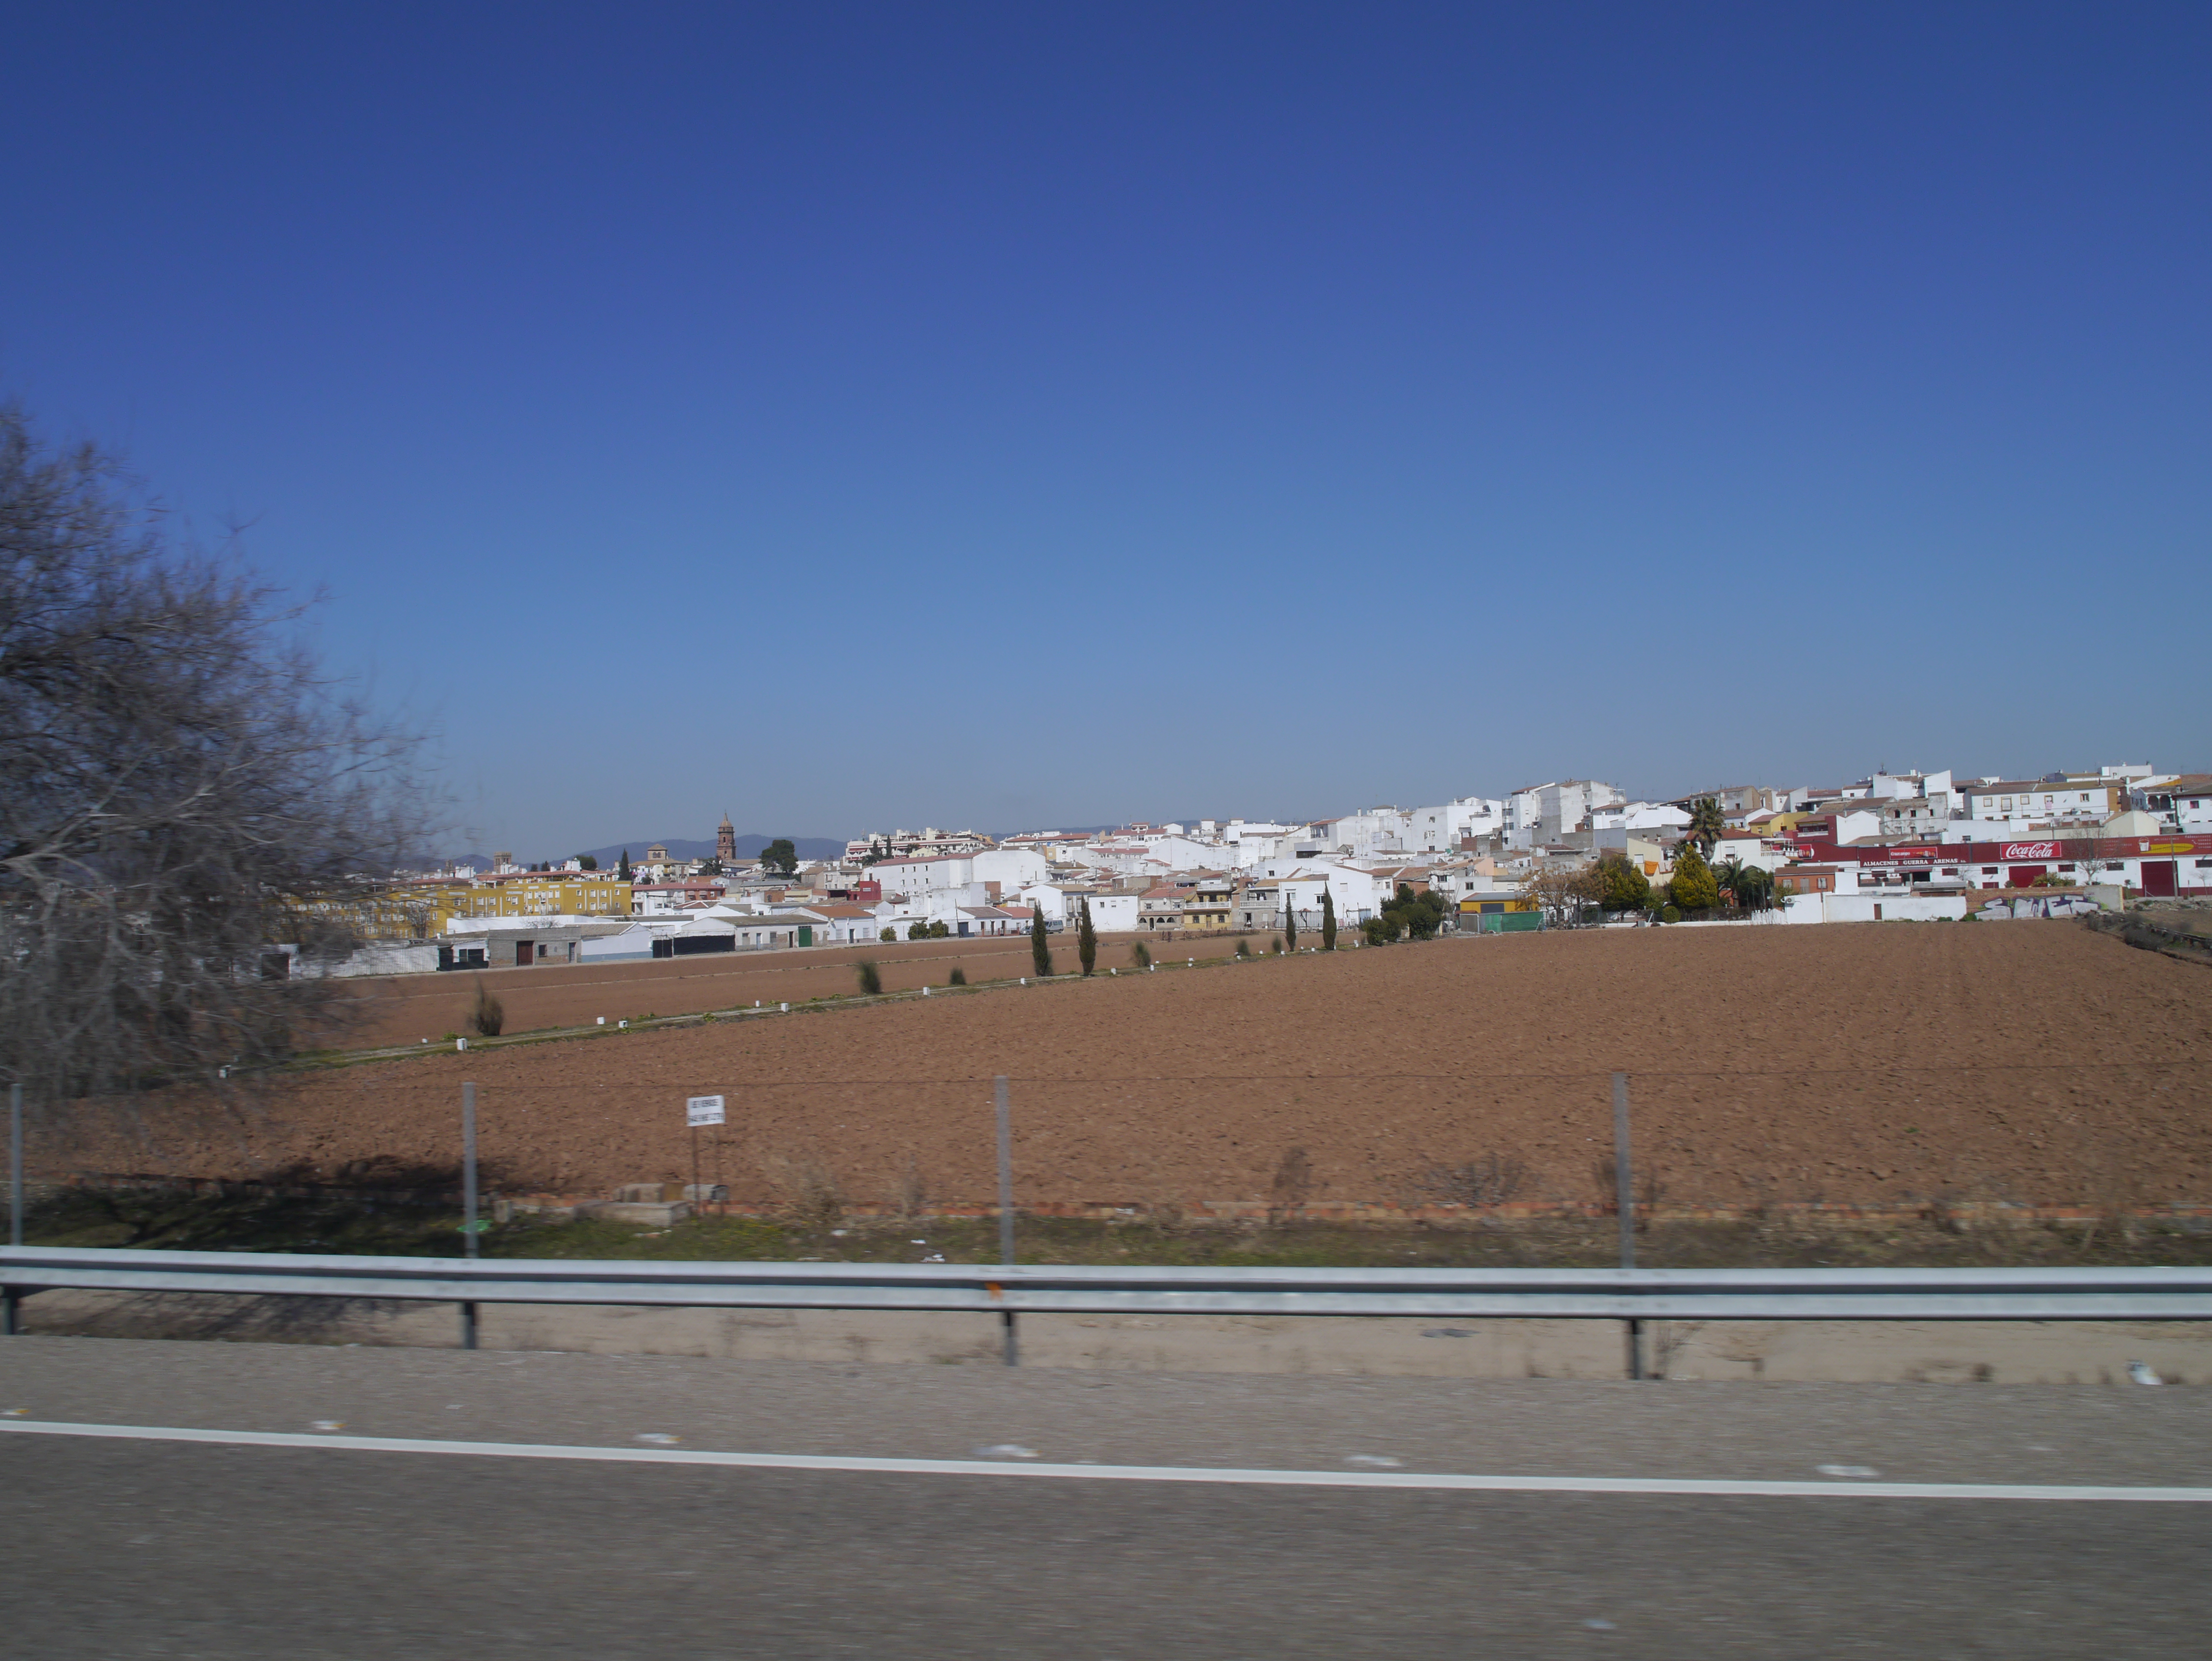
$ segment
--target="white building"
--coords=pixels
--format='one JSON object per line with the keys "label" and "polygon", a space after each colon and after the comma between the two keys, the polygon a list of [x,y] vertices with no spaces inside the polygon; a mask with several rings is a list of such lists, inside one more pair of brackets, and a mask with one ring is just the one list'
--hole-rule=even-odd
{"label": "white building", "polygon": [[1686,828],[1691,820],[1689,812],[1671,802],[1618,801],[1592,808],[1589,814],[1592,830],[1638,831]]}
{"label": "white building", "polygon": [[1456,850],[1463,838],[1487,837],[1504,829],[1505,802],[1501,799],[1467,797],[1436,806],[1415,808],[1408,817],[1404,845],[1409,852],[1443,853]]}
{"label": "white building", "polygon": [[1625,794],[1614,786],[1597,781],[1568,779],[1527,788],[1514,793],[1505,802],[1504,825],[1510,846],[1526,848],[1556,838],[1561,832],[1579,829],[1597,808],[1624,801]]}

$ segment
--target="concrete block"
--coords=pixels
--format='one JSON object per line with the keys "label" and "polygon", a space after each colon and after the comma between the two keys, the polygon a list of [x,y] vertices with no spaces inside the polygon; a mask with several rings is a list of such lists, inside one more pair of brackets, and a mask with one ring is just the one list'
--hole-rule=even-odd
{"label": "concrete block", "polygon": [[680,1202],[631,1202],[620,1200],[582,1204],[575,1208],[577,1215],[601,1220],[666,1226],[692,1215],[692,1206]]}

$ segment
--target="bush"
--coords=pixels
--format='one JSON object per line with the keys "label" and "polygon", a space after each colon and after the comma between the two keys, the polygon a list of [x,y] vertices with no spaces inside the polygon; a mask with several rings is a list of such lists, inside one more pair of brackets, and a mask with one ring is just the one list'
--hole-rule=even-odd
{"label": "bush", "polygon": [[1663,907],[1659,915],[1661,922],[1668,923],[1678,922],[1681,920],[1682,913],[1680,908],[1674,904],[1669,904]]}
{"label": "bush", "polygon": [[1271,950],[1274,955],[1282,955],[1285,950],[1284,940],[1279,937],[1271,941]]}
{"label": "bush", "polygon": [[907,932],[907,938],[910,940],[920,940],[928,938],[929,933],[928,925],[918,921],[909,923]]}
{"label": "bush", "polygon": [[1249,958],[1250,952],[1248,942],[1240,937],[1237,944],[1235,956],[1240,959]]}
{"label": "bush", "polygon": [[948,984],[953,986],[964,986],[969,983],[963,967],[955,964],[951,970],[948,979]]}
{"label": "bush", "polygon": [[491,994],[479,977],[477,983],[475,1005],[468,1019],[468,1025],[483,1037],[499,1036],[503,1027],[503,1007],[500,1001]]}
{"label": "bush", "polygon": [[896,939],[896,933],[894,928],[886,926],[880,931],[879,940],[884,943],[894,943]]}
{"label": "bush", "polygon": [[1152,958],[1146,944],[1140,940],[1133,944],[1131,954],[1131,959],[1133,965],[1140,970],[1149,969]]}
{"label": "bush", "polygon": [[882,992],[882,983],[878,965],[871,960],[860,960],[854,964],[861,993],[867,995],[877,995]]}
{"label": "bush", "polygon": [[950,929],[947,924],[939,920],[929,924],[927,933],[929,939],[944,939],[949,936]]}

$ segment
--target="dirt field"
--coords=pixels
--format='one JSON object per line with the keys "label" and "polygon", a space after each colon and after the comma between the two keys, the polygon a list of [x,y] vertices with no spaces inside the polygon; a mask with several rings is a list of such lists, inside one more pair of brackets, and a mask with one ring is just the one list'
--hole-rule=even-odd
{"label": "dirt field", "polygon": [[[1021,1202],[1193,1210],[1215,1202],[1585,1204],[1600,1198],[1610,1138],[1609,1072],[1631,1074],[1639,1163],[1665,1207],[2000,1201],[2122,1208],[2212,1199],[2212,973],[2060,922],[1616,931],[1494,937],[732,1020],[710,1025],[349,1068],[300,1080],[258,1120],[223,1131],[40,1147],[37,1168],[374,1179],[380,1170],[452,1166],[462,1080],[480,1083],[483,1155],[506,1190],[599,1196],[626,1182],[689,1179],[685,1095],[726,1094],[732,1122],[705,1164],[740,1203],[803,1202],[830,1188],[860,1205],[987,1203],[992,1192],[991,1075],[1011,1074]],[[624,992],[669,1013],[682,973]]]}
{"label": "dirt field", "polygon": [[[641,1017],[715,1011],[855,993],[857,962],[875,961],[887,992],[945,987],[956,965],[975,984],[1032,974],[1030,941],[1024,936],[985,940],[944,940],[865,946],[751,952],[679,959],[416,976],[362,982],[349,989],[362,1006],[344,1039],[349,1047],[440,1039],[465,1031],[479,979],[502,1002],[507,1034]],[[1164,959],[1218,958],[1234,952],[1234,940],[1157,942],[1155,953]],[[1102,975],[1109,965],[1127,965],[1133,936],[1101,935],[1098,964]],[[1051,936],[1052,956],[1063,972],[1076,968],[1076,942],[1072,934]]]}

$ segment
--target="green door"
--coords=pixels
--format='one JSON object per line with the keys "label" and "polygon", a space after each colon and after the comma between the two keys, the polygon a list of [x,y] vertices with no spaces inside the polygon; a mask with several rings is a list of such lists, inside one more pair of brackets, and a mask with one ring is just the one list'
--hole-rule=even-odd
{"label": "green door", "polygon": [[813,943],[811,925],[801,924],[798,928],[798,944],[802,946],[811,946]]}

